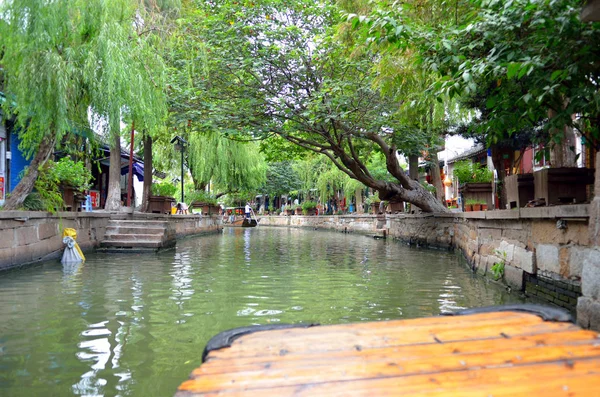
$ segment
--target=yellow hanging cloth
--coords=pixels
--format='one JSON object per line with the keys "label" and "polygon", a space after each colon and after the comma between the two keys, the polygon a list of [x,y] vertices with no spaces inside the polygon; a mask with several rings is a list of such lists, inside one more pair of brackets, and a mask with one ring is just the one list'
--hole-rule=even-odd
{"label": "yellow hanging cloth", "polygon": [[[65,228],[63,232],[63,238],[66,237],[70,237],[74,239],[72,240],[76,240],[77,236],[77,233],[75,229],[71,228]],[[75,242],[74,246],[77,251],[81,257],[83,261],[85,261],[85,257],[79,246],[76,241]]]}

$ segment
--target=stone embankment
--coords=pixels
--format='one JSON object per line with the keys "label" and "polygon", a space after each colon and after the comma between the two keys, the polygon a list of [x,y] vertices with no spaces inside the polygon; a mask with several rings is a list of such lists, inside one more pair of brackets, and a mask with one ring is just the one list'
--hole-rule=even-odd
{"label": "stone embankment", "polygon": [[384,232],[390,236],[418,246],[460,250],[475,271],[494,279],[492,268],[496,263],[504,263],[503,281],[514,290],[523,291],[530,295],[577,312],[582,325],[600,328],[600,313],[586,296],[586,291],[600,291],[600,272],[590,271],[590,259],[595,251],[590,241],[589,226],[589,204],[576,205],[481,212],[411,215],[407,214],[387,215],[384,220],[371,215],[266,217],[261,220],[261,225],[319,228],[370,234]]}
{"label": "stone embankment", "polygon": [[[153,225],[164,224],[164,230],[161,234],[159,241],[152,244],[152,248],[172,246],[175,238],[205,233],[215,232],[221,229],[221,217],[216,217],[192,215],[165,215],[159,214],[92,212],[61,212],[54,215],[41,212],[15,211],[0,211],[0,271],[60,257],[64,249],[62,241],[62,231],[66,228],[73,228],[78,232],[77,242],[85,253],[100,247],[104,241],[122,241],[114,238],[115,232],[111,231],[112,225],[134,220],[138,226],[148,222]],[[116,246],[108,242],[107,246]],[[134,240],[136,235],[129,238]]]}

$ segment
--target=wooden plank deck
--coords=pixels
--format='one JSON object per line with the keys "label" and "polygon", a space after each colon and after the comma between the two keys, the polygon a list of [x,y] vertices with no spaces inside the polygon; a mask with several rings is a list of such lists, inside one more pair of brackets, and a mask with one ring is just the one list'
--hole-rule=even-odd
{"label": "wooden plank deck", "polygon": [[262,331],[242,336],[227,348],[211,351],[202,365],[192,373],[191,379],[180,384],[176,397],[225,395],[230,396],[373,396],[406,395],[433,396],[444,395],[469,396],[600,396],[600,339],[596,332],[583,330],[569,322],[544,321],[539,315],[514,311],[404,320]]}

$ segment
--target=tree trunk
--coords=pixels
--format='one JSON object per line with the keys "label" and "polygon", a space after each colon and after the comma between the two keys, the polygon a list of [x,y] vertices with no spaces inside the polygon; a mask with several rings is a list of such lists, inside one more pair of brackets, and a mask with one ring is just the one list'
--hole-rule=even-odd
{"label": "tree trunk", "polygon": [[53,133],[49,136],[42,140],[26,172],[10,195],[6,200],[4,206],[4,210],[17,210],[34,188],[34,185],[39,173],[39,168],[45,164],[53,152],[56,141],[57,140],[56,133]]}
{"label": "tree trunk", "polygon": [[153,167],[152,162],[152,137],[148,133],[144,133],[144,178],[143,189],[142,208],[142,212],[148,212],[149,204],[149,199],[151,195],[152,186],[153,178],[152,171]]}
{"label": "tree trunk", "polygon": [[409,176],[411,180],[418,180],[419,176],[418,165],[418,155],[414,154],[416,155],[409,155],[408,160],[409,158]]}
{"label": "tree trunk", "polygon": [[424,212],[448,212],[448,209],[432,194],[427,190],[417,181],[410,181],[410,188],[408,189],[398,184],[386,182],[384,187],[379,187],[373,188],[379,192],[379,196],[382,200],[397,201],[404,201],[417,206]]}
{"label": "tree trunk", "polygon": [[[562,129],[553,129],[551,134],[560,136],[560,143],[555,143],[550,149],[550,162],[552,168],[567,167],[576,167],[575,140],[576,142],[575,134],[572,128],[565,125]],[[550,109],[548,113],[549,118],[552,118],[556,116],[556,112]]]}
{"label": "tree trunk", "polygon": [[360,214],[364,213],[363,203],[362,196],[363,189],[361,188],[357,189],[356,189],[355,193],[356,205],[356,212]]}
{"label": "tree trunk", "polygon": [[439,160],[437,155],[437,151],[434,150],[430,152],[431,161],[431,165],[432,179],[433,185],[436,189],[436,197],[441,203],[445,205],[445,194],[444,187],[442,183],[439,164]]}
{"label": "tree trunk", "polygon": [[492,162],[496,171],[499,183],[497,184],[501,186],[500,191],[496,191],[497,196],[499,199],[498,208],[502,209],[506,208],[506,204],[508,203],[505,184],[506,172],[503,163],[502,153],[496,145],[492,145],[491,147],[492,155]]}
{"label": "tree trunk", "polygon": [[112,144],[110,150],[110,159],[109,178],[107,196],[105,207],[106,210],[111,211],[119,211],[121,207],[121,189],[120,185],[121,173],[121,162],[120,141],[120,137],[118,133],[112,133]]}

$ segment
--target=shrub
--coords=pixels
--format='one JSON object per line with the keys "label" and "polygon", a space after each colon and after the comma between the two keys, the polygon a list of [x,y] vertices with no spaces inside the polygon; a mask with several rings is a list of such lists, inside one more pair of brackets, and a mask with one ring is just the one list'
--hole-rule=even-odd
{"label": "shrub", "polygon": [[156,183],[152,185],[152,195],[155,196],[159,196],[174,197],[178,190],[176,186],[170,183],[166,182],[162,182],[160,183]]}
{"label": "shrub", "polygon": [[316,202],[312,201],[306,201],[302,203],[302,210],[305,211],[311,210],[316,208],[317,204]]}
{"label": "shrub", "polygon": [[381,202],[378,192],[375,192],[375,193],[371,195],[365,199],[365,203],[369,205],[374,204]]}
{"label": "shrub", "polygon": [[218,200],[210,194],[205,191],[201,190],[197,191],[189,192],[185,197],[186,202],[190,205],[194,203],[199,204],[203,204],[216,205]]}
{"label": "shrub", "polygon": [[473,163],[469,160],[461,160],[463,161],[456,162],[453,169],[453,174],[458,180],[460,184],[469,183],[485,183],[492,182],[493,178],[493,171],[482,165]]}
{"label": "shrub", "polygon": [[49,170],[57,181],[61,184],[71,186],[75,190],[82,192],[89,189],[91,187],[91,183],[92,176],[91,171],[87,169],[82,161],[75,162],[68,157],[65,157],[56,162],[51,163]]}
{"label": "shrub", "polygon": [[68,157],[64,157],[57,162],[49,161],[41,167],[35,185],[36,194],[28,196],[23,206],[27,209],[34,210],[44,210],[52,212],[62,208],[64,204],[60,185],[68,186],[77,191],[82,192],[90,188],[92,176],[91,171],[87,169],[82,161],[75,162]]}

